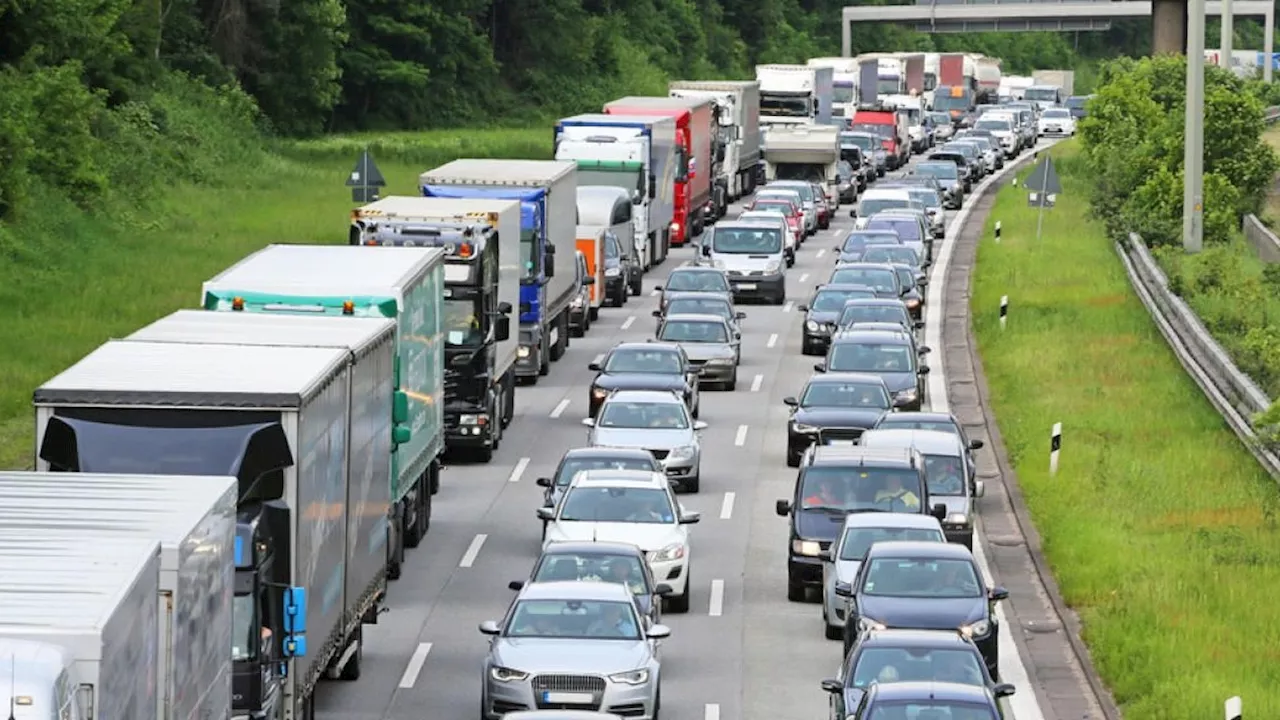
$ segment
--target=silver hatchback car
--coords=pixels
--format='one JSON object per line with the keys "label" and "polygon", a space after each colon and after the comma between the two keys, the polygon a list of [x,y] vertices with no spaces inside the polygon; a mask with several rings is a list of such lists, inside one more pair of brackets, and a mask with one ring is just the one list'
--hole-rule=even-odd
{"label": "silver hatchback car", "polygon": [[481,622],[480,632],[492,638],[483,668],[481,705],[484,720],[496,720],[512,712],[548,709],[602,711],[648,720],[658,717],[661,671],[657,641],[670,635],[670,629],[663,625],[644,626],[630,590],[619,584],[584,581],[528,584],[519,594],[502,620]]}
{"label": "silver hatchback car", "polygon": [[640,448],[649,450],[661,464],[670,482],[684,491],[698,492],[700,479],[700,431],[708,426],[705,422],[693,420],[683,400],[673,392],[630,390],[618,390],[607,397],[595,418],[586,418],[581,422],[591,428],[588,444],[596,446]]}
{"label": "silver hatchback car", "polygon": [[732,391],[736,389],[738,367],[740,360],[741,334],[722,317],[708,314],[668,314],[662,320],[657,330],[656,339],[661,342],[678,344],[685,352],[691,363],[700,370],[699,382],[703,384],[715,384],[725,390]]}

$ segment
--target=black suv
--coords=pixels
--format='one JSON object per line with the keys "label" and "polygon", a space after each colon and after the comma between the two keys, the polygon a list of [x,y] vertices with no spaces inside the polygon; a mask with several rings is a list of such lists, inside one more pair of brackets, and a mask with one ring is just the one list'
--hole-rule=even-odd
{"label": "black suv", "polygon": [[928,514],[942,520],[947,513],[945,504],[932,505],[928,494],[925,465],[922,455],[912,449],[874,449],[851,446],[815,445],[805,452],[801,460],[792,499],[777,499],[776,511],[779,516],[790,518],[787,595],[790,601],[806,600],[806,590],[820,588],[823,580],[822,551],[827,550],[841,532],[846,514],[854,512],[902,512]]}

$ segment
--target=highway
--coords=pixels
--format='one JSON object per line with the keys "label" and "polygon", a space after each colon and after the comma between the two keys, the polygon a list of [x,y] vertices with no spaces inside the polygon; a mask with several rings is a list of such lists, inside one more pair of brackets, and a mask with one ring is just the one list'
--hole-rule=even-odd
{"label": "highway", "polygon": [[[796,471],[786,467],[784,456],[787,409],[781,398],[798,393],[818,359],[799,353],[803,314],[795,310],[829,274],[838,237],[852,226],[847,204],[839,210],[831,230],[819,232],[802,246],[788,277],[788,300],[784,306],[743,305],[743,358],[736,392],[703,390],[701,419],[710,424],[703,433],[702,492],[678,497],[687,509],[702,512],[702,522],[691,528],[693,603],[688,615],[663,615],[673,634],[663,647],[663,717],[667,720],[794,720],[827,718],[828,700],[818,681],[834,675],[840,661],[840,642],[824,640],[820,604],[786,601],[787,520],[775,515],[775,499],[791,497]],[[540,550],[540,525],[534,513],[543,499],[534,479],[551,474],[564,450],[586,444],[587,428],[582,425],[591,377],[587,365],[619,341],[640,341],[653,334],[656,291],[666,273],[693,258],[691,248],[681,248],[645,278],[645,292],[622,308],[605,308],[585,338],[574,338],[567,354],[536,387],[519,387],[517,415],[491,465],[451,465],[443,476],[429,536],[406,560],[403,579],[390,584],[385,613],[377,626],[366,626],[362,678],[355,682],[323,682],[317,704],[319,720],[475,720],[479,714],[481,665],[488,643],[476,628],[481,621],[501,618],[513,597],[507,581],[525,578]],[[943,276],[951,255],[951,242],[974,204],[968,201],[964,210],[949,214],[948,239],[936,246],[926,307],[926,345],[930,346],[927,403],[936,409],[948,409],[940,332]],[[1032,690],[1009,623],[1001,614],[1001,678],[1019,687],[1007,708],[1016,720],[1048,719]]]}

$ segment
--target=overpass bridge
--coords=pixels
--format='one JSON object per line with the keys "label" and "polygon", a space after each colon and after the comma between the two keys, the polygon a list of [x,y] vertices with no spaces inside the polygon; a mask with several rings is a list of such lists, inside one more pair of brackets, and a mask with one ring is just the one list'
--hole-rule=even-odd
{"label": "overpass bridge", "polygon": [[[874,5],[844,7],[842,11],[842,52],[845,57],[852,56],[851,28],[853,23],[891,23],[911,26],[918,31],[932,33],[976,32],[1081,31],[1108,30],[1114,19],[1151,17],[1153,25],[1153,46],[1157,53],[1182,53],[1186,46],[1187,0],[919,0],[913,5]],[[1211,0],[1205,3],[1207,16],[1222,16],[1224,4],[1229,5],[1232,17],[1259,17],[1263,19],[1264,35],[1263,57],[1270,58],[1274,50],[1275,4],[1269,0]],[[1271,82],[1273,63],[1263,63],[1264,80]]]}

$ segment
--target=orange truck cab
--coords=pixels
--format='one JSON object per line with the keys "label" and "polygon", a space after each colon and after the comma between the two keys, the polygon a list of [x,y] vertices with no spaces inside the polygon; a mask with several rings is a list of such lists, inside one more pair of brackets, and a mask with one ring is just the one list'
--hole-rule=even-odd
{"label": "orange truck cab", "polygon": [[578,225],[577,229],[576,250],[581,252],[585,260],[585,277],[595,279],[589,283],[584,282],[585,288],[583,295],[582,309],[573,308],[575,317],[583,313],[587,315],[585,325],[595,320],[603,303],[605,292],[604,263],[604,235],[607,228],[599,226],[590,226]]}

